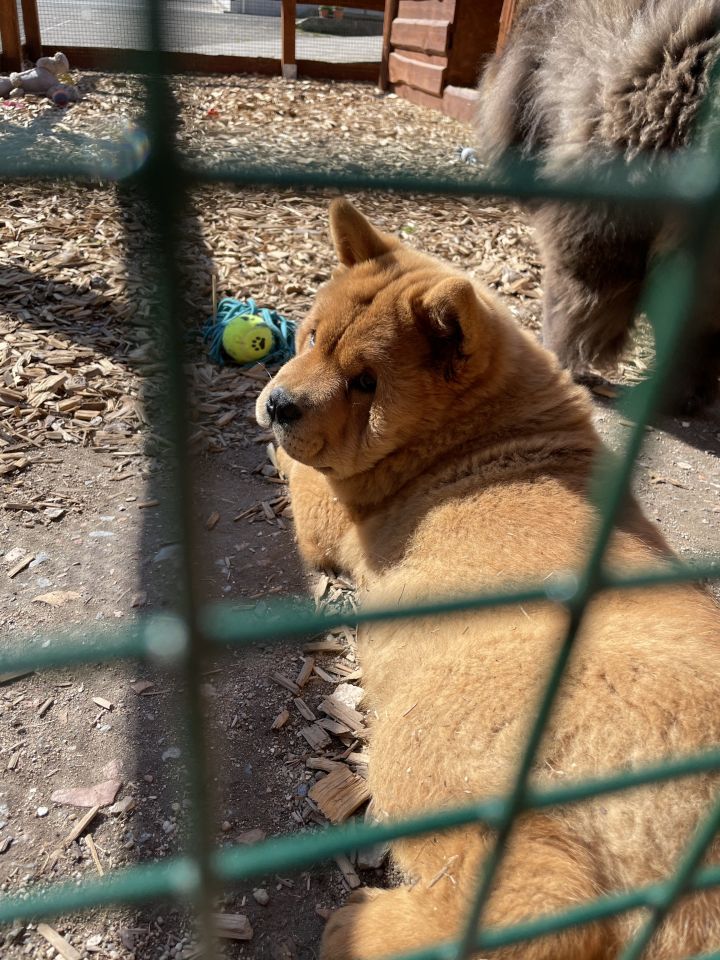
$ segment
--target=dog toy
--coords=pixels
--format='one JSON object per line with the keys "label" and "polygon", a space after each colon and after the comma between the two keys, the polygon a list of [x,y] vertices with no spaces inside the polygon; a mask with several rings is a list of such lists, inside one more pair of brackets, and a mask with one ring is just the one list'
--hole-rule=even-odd
{"label": "dog toy", "polygon": [[224,297],[219,303],[215,316],[208,320],[203,330],[203,338],[209,342],[209,353],[212,360],[222,365],[226,363],[228,358],[243,366],[265,360],[269,362],[288,360],[294,353],[294,339],[296,324],[273,310],[258,307],[252,298],[245,301]]}
{"label": "dog toy", "polygon": [[273,346],[273,335],[271,329],[260,316],[253,314],[233,316],[225,326],[222,335],[222,348],[232,359],[241,364],[263,359],[269,354]]}
{"label": "dog toy", "polygon": [[46,95],[58,106],[64,106],[79,99],[78,90],[70,83],[62,82],[67,79],[71,80],[68,59],[63,53],[59,52],[52,57],[40,57],[34,67],[19,73],[15,72],[6,77],[0,77],[0,96],[4,97],[13,92]]}
{"label": "dog toy", "polygon": [[50,98],[55,106],[62,108],[66,107],[75,98],[69,88],[63,86],[59,86],[54,89],[50,95]]}

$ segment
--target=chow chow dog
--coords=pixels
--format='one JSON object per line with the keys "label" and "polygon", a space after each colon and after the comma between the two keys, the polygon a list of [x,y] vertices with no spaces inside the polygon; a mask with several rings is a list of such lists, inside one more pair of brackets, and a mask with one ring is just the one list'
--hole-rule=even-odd
{"label": "chow chow dog", "polygon": [[[460,273],[376,230],[344,199],[331,205],[331,230],[340,264],[298,330],[298,353],[264,388],[256,404],[257,421],[274,432],[291,491],[299,549],[308,567],[340,569],[354,575],[364,607],[386,607],[542,582],[556,571],[581,571],[598,518],[587,491],[592,465],[600,447],[585,390],[560,368],[555,357],[517,326],[489,292]],[[564,608],[547,601],[449,616],[361,625],[358,642],[371,725],[369,781],[376,815],[394,819],[502,794],[510,786],[541,691],[568,620]],[[535,787],[567,782],[714,746],[720,739],[720,614],[710,595],[694,585],[605,592],[592,602],[531,778]],[[483,920],[500,926],[565,909],[603,894],[658,882],[669,874],[716,791],[717,779],[699,775],[559,808],[524,813],[516,826]],[[363,889],[329,919],[322,941],[322,960],[370,960],[452,939],[458,934],[493,833],[483,825],[395,841],[392,857],[409,883],[396,889]],[[501,960],[590,960],[614,957],[643,919],[637,911],[496,952]],[[663,925],[645,956],[665,960],[720,947],[720,890],[684,898]],[[615,573],[662,567],[672,559],[663,537],[631,500],[610,543],[609,566]],[[720,842],[708,857],[720,860]]]}
{"label": "chow chow dog", "polygon": [[[560,177],[577,171],[599,175],[616,158],[648,158],[656,163],[698,140],[693,135],[701,102],[707,92],[710,74],[720,52],[720,0],[525,0],[505,48],[488,63],[481,80],[477,132],[482,152],[492,161],[510,147],[538,157],[547,175]],[[582,378],[592,366],[609,367],[618,359],[632,326],[642,285],[652,258],[674,246],[682,235],[682,224],[649,210],[634,214],[620,203],[566,205],[551,202],[533,204],[535,226],[545,266],[543,341],[577,377]],[[688,412],[696,411],[717,398],[720,372],[720,281],[716,278],[719,249],[716,245],[709,259],[702,303],[689,323],[685,351],[678,361],[668,406]]]}

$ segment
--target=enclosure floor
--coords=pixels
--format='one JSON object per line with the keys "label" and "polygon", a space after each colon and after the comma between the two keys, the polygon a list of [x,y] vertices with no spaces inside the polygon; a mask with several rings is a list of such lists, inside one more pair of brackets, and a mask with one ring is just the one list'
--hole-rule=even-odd
{"label": "enclosure floor", "polygon": [[[163,390],[150,310],[151,277],[146,256],[147,224],[132,197],[107,185],[4,184],[0,231],[0,466],[28,461],[2,476],[4,509],[0,513],[0,636],[3,644],[72,628],[86,630],[122,625],[172,602],[177,575],[166,509],[173,497],[152,422]],[[205,596],[262,605],[267,597],[301,593],[308,588],[295,557],[289,517],[267,515],[260,503],[277,503],[284,491],[268,467],[266,440],[253,421],[253,401],[261,382],[209,364],[197,332],[211,309],[211,272],[218,273],[218,291],[244,294],[299,320],[335,265],[327,233],[327,202],[337,192],[245,191],[215,185],[197,190],[184,223],[180,254],[188,314],[188,377],[194,404],[191,428],[196,485],[192,508],[201,534],[196,562]],[[42,867],[84,810],[50,800],[53,791],[120,779],[130,810],[100,813],[91,830],[102,869],[163,858],[182,848],[189,815],[179,678],[153,665],[132,663],[60,669],[0,684],[0,837],[14,840],[0,856],[0,893],[18,893],[53,879],[72,880],[97,874],[88,844],[72,843],[49,875]],[[394,169],[458,173],[454,147],[471,139],[460,125],[394,98],[377,98],[371,86],[280,81],[245,77],[216,82],[204,78],[177,82],[183,148],[200,159],[252,147],[279,163],[298,156],[331,166],[346,158],[379,159]],[[303,720],[272,672],[295,678],[302,663],[302,643],[228,652],[208,663],[203,689],[216,800],[212,832],[217,844],[242,842],[253,829],[270,836],[298,831],[297,814],[309,817],[303,794],[315,773],[304,768]],[[487,200],[377,194],[351,197],[377,225],[489,282],[522,325],[537,332],[541,297],[540,263],[531,233],[516,205]],[[676,550],[686,559],[718,548],[720,420],[718,409],[693,422],[668,419],[649,431],[635,478],[636,493]],[[224,944],[226,956],[283,960],[315,958],[324,915],[348,893],[341,872],[331,863],[294,876],[269,876],[226,893],[218,909],[249,916],[254,940]],[[80,951],[116,960],[192,957],[190,920],[167,904],[142,910],[112,909],[49,921]],[[41,100],[2,110],[7,129],[41,130],[44,149],[60,148],[68,134],[89,139],[115,134],[141,111],[138,80],[94,74],[81,78],[85,99],[63,115]],[[56,410],[65,387],[38,401],[37,382],[55,371],[83,380],[88,409],[85,419]],[[3,960],[45,958],[48,946],[32,924],[0,933]],[[604,396],[594,397],[600,433],[617,449],[629,430]],[[640,376],[649,361],[648,344],[639,340],[620,371],[620,381]],[[311,710],[332,687],[315,678],[303,696]],[[38,561],[9,578],[18,551]],[[366,884],[389,882],[383,871],[360,871]],[[279,732],[270,727],[285,706],[291,716]],[[267,906],[252,897],[257,886],[268,892]],[[131,685],[140,679],[152,684],[140,695]],[[332,657],[317,662],[332,670]]]}

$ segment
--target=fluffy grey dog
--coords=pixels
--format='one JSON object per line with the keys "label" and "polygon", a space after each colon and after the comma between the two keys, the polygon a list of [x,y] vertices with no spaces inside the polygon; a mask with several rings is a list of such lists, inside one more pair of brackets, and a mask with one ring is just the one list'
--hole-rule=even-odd
{"label": "fluffy grey dog", "polygon": [[[656,161],[692,143],[699,107],[708,89],[710,72],[720,52],[720,0],[524,0],[505,49],[489,61],[480,84],[479,139],[486,155],[492,160],[510,146],[537,157],[551,177],[595,169],[598,173],[613,160],[648,156]],[[579,378],[593,365],[606,367],[616,361],[631,330],[641,285],[653,256],[677,242],[682,226],[652,213],[634,214],[620,204],[578,205],[538,202],[532,209],[545,264],[543,337],[564,364]],[[717,397],[720,371],[720,279],[710,286],[687,334],[685,354],[677,360],[674,405],[691,413]]]}

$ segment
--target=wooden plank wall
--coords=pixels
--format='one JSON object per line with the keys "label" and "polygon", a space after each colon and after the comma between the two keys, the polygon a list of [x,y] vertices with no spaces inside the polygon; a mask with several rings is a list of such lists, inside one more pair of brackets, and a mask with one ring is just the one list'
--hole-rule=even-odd
{"label": "wooden plank wall", "polygon": [[391,51],[388,58],[388,74],[396,93],[419,105],[436,108],[465,122],[473,117],[476,100],[475,88],[483,59],[494,51],[497,40],[503,0],[399,0],[397,13],[390,31]]}

